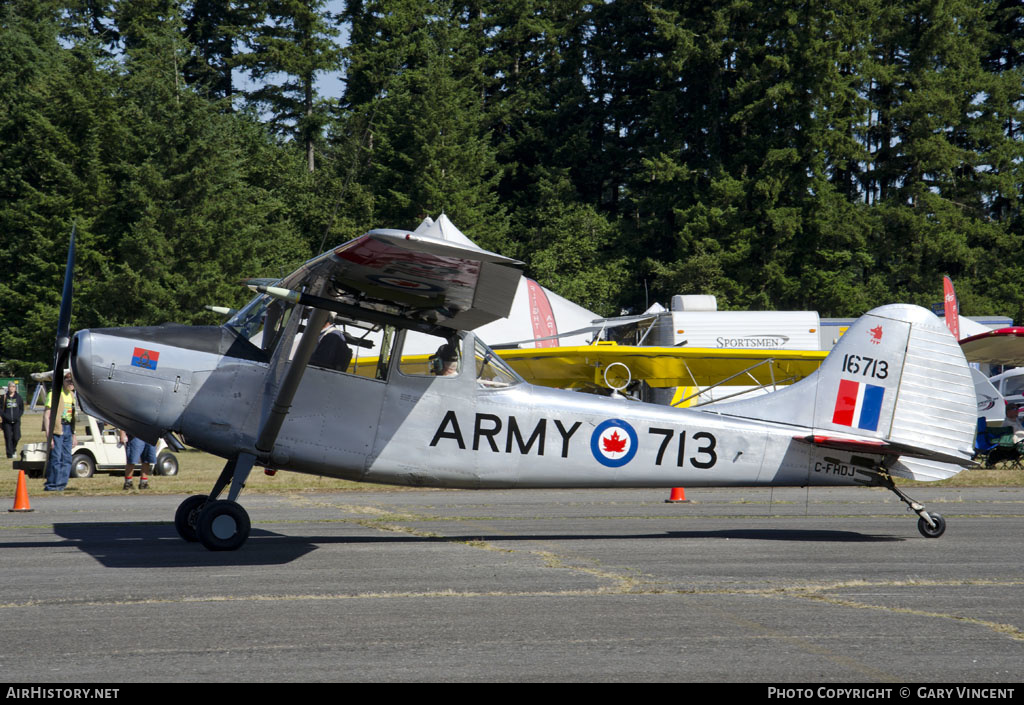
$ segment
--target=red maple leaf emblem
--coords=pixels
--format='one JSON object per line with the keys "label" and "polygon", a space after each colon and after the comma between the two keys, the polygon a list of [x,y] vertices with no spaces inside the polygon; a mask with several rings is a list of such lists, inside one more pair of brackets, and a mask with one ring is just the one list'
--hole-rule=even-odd
{"label": "red maple leaf emblem", "polygon": [[602,439],[603,447],[603,451],[610,453],[620,453],[625,451],[627,440],[628,439],[620,437],[616,429],[611,436]]}

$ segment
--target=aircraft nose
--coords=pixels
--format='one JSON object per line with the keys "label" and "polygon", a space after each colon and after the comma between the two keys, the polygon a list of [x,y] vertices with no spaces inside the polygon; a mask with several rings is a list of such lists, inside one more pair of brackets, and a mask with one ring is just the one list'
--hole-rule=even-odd
{"label": "aircraft nose", "polygon": [[[166,339],[181,332],[174,328],[170,333],[163,327],[150,329],[142,328],[130,329],[137,337],[128,337],[124,330],[110,329],[81,330],[72,337],[69,353],[70,364],[76,384],[76,390],[83,410],[135,435],[153,442],[166,431],[176,429],[188,398],[190,378],[186,371],[168,364],[166,355],[159,365],[155,362],[160,352],[170,349]],[[132,356],[140,351],[153,355],[150,365],[136,364]]]}
{"label": "aircraft nose", "polygon": [[88,362],[90,358],[92,346],[92,335],[89,330],[84,330],[75,334],[71,340],[70,357],[70,367],[76,386],[76,391],[80,394],[88,394],[88,390],[92,387],[94,382],[92,369]]}

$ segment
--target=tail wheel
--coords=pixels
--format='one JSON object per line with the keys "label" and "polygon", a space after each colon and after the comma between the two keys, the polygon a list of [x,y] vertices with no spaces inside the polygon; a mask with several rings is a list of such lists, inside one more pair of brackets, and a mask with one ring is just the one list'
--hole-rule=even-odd
{"label": "tail wheel", "polygon": [[940,514],[934,513],[929,513],[928,516],[932,519],[934,526],[930,525],[924,517],[919,518],[918,524],[918,528],[921,534],[927,538],[938,538],[944,533],[946,526],[945,520]]}
{"label": "tail wheel", "polygon": [[199,513],[197,530],[200,542],[209,550],[218,551],[237,550],[245,543],[250,533],[251,525],[247,512],[236,502],[225,500],[210,501]]}
{"label": "tail wheel", "polygon": [[179,506],[176,512],[174,521],[175,527],[180,537],[187,542],[196,542],[200,540],[197,531],[199,513],[209,500],[207,495],[194,495],[183,501]]}

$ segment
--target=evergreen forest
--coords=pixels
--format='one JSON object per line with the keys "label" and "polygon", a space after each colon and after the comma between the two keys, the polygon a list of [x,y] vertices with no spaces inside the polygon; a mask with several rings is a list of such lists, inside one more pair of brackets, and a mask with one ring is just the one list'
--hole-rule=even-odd
{"label": "evergreen forest", "polygon": [[[221,321],[205,305],[240,306],[250,294],[239,282],[248,277],[278,277],[325,249],[378,227],[410,228],[443,212],[480,246],[524,261],[527,276],[601,315],[638,312],[675,294],[714,294],[725,309],[812,309],[824,316],[856,316],[875,305],[898,301],[930,305],[941,300],[941,276],[953,278],[964,315],[998,314],[1024,321],[1024,5],[1017,0],[319,0],[0,0],[0,372],[19,375],[50,367],[68,240],[73,224],[79,242],[72,328]],[[333,95],[321,91],[329,74],[343,78]]]}

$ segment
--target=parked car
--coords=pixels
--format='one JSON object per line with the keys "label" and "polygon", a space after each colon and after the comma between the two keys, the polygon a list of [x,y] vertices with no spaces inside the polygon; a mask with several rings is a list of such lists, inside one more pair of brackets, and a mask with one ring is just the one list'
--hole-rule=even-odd
{"label": "parked car", "polygon": [[[93,417],[80,412],[76,432],[76,444],[73,449],[71,477],[84,478],[93,476],[96,471],[124,471],[126,463],[125,445],[120,444],[118,430],[109,426],[104,427]],[[47,457],[46,442],[25,444],[13,464],[13,470],[24,470],[29,477],[36,478],[44,476]],[[165,441],[161,439],[157,445],[157,462],[153,470],[153,474],[166,476],[177,475],[179,468],[177,457],[169,450]]]}
{"label": "parked car", "polygon": [[1003,396],[1007,405],[1018,406],[1024,405],[1024,368],[1014,368],[989,378],[989,380]]}

